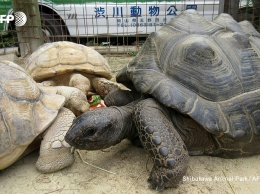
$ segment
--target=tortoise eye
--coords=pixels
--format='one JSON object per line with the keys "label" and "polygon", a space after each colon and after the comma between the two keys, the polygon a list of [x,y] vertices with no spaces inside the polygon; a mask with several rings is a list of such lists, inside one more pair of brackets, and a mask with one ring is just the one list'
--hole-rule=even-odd
{"label": "tortoise eye", "polygon": [[93,136],[96,132],[96,130],[92,128],[88,129],[83,132],[85,136]]}

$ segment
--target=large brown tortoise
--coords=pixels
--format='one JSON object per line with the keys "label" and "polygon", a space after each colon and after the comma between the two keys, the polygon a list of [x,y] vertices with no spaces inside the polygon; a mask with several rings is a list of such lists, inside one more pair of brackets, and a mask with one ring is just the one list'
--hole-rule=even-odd
{"label": "large brown tortoise", "polygon": [[[149,178],[150,188],[160,190],[166,187],[172,187],[180,182],[187,169],[189,155],[208,155],[229,158],[248,156],[260,153],[260,35],[249,22],[245,21],[237,23],[229,14],[221,14],[212,22],[206,20],[195,11],[188,9],[156,32],[151,33],[136,57],[118,74],[117,81],[123,83],[132,88],[133,92],[117,90],[109,93],[106,101],[113,105],[120,103],[126,106],[113,106],[88,112],[77,118],[66,135],[65,140],[71,145],[77,148],[91,150],[102,149],[116,144],[125,138],[134,138],[137,134],[143,146],[147,150],[155,163]],[[135,90],[143,95],[140,99],[133,95]]]}
{"label": "large brown tortoise", "polygon": [[[63,86],[51,87],[44,87],[40,84],[38,84],[27,74],[23,68],[12,62],[3,60],[0,64],[0,170],[5,169],[23,156],[36,149],[40,146],[40,155],[36,165],[37,169],[44,173],[53,172],[71,165],[74,161],[74,153],[71,147],[64,139],[65,134],[71,125],[75,116],[72,111],[63,107],[67,104],[71,108],[77,112],[81,112],[86,102],[86,95],[81,96],[81,91],[76,88]],[[74,94],[78,95],[76,104],[71,98]]]}

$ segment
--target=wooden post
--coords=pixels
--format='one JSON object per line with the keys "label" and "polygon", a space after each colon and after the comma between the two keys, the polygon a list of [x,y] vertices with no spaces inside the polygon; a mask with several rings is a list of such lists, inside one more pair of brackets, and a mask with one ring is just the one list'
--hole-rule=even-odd
{"label": "wooden post", "polygon": [[254,12],[253,11],[254,15],[254,23],[256,26],[258,31],[260,31],[260,0],[252,0]]}
{"label": "wooden post", "polygon": [[238,19],[239,5],[239,0],[225,0],[224,11],[224,12],[230,14],[237,22],[239,18]]}
{"label": "wooden post", "polygon": [[40,14],[37,0],[22,0],[24,1],[16,0],[12,0],[13,7],[14,13],[20,11],[24,13],[27,17],[27,21],[25,25],[20,27],[16,26],[17,33],[20,51],[21,57],[25,57],[26,55],[30,54],[34,51],[40,46],[44,43],[43,38],[43,36],[41,24]]}

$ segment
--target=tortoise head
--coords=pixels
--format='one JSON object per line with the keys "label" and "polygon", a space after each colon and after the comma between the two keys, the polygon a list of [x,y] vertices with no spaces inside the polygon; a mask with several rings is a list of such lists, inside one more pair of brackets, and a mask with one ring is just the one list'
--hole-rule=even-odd
{"label": "tortoise head", "polygon": [[78,117],[74,120],[72,125],[65,136],[65,140],[72,146],[79,149],[91,150],[95,150],[107,148],[118,143],[124,139],[124,132],[122,124],[123,120],[119,111],[116,108],[111,107],[107,108],[98,108],[87,112]]}

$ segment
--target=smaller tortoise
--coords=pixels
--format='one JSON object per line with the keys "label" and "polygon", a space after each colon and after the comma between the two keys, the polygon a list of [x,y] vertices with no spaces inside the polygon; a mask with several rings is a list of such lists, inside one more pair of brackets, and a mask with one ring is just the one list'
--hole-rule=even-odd
{"label": "smaller tortoise", "polygon": [[102,96],[105,96],[110,90],[115,88],[119,88],[119,85],[109,80],[112,76],[110,68],[105,58],[100,54],[91,48],[87,47],[83,45],[65,41],[61,41],[59,42],[47,43],[42,46],[35,51],[31,55],[27,60],[25,69],[32,77],[36,82],[41,82],[45,86],[70,86],[78,88],[82,91],[87,95],[90,90],[94,90]]}
{"label": "smaller tortoise", "polygon": [[[63,107],[66,100],[64,96],[56,94],[51,91],[45,91],[44,87],[40,87],[25,71],[23,68],[9,61],[4,61],[0,63],[0,170],[5,169],[19,159],[31,151],[39,147],[40,143],[40,155],[36,165],[37,169],[43,173],[52,172],[59,170],[70,165],[74,162],[74,154],[70,145],[65,142],[64,137],[72,122],[75,116],[70,110]],[[78,90],[76,88],[71,89]]]}
{"label": "smaller tortoise", "polygon": [[83,114],[75,119],[72,126],[66,135],[65,140],[71,145],[77,148],[91,150],[102,149],[116,144],[125,138],[134,138],[138,136],[143,146],[149,153],[154,163],[149,179],[150,188],[160,190],[166,187],[173,187],[181,181],[187,170],[189,155],[208,155],[229,158],[248,156],[255,154],[260,154],[260,34],[246,21],[237,23],[229,14],[221,14],[212,22],[206,20],[195,11],[188,9],[156,32],[151,33],[137,55],[117,76],[117,81],[139,92],[143,97],[138,100],[132,101],[137,98],[128,91],[110,92],[106,97],[114,106],[120,103],[121,107],[112,106],[107,108],[94,110]]}

